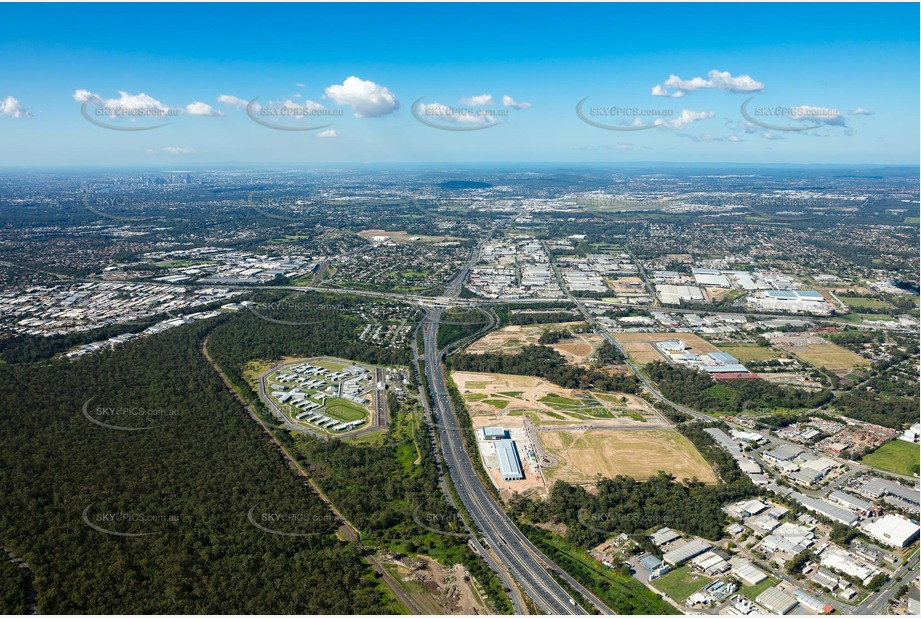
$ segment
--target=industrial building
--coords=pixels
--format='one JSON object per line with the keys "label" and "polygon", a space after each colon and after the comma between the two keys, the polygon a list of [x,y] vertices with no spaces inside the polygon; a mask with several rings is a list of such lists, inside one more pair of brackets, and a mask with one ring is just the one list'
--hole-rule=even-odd
{"label": "industrial building", "polygon": [[660,546],[680,538],[680,535],[675,531],[667,527],[663,527],[651,535],[650,538],[656,546]]}
{"label": "industrial building", "polygon": [[764,608],[776,614],[781,615],[785,614],[793,609],[798,603],[796,597],[776,586],[766,590],[756,597],[755,601]]}
{"label": "industrial building", "polygon": [[507,430],[503,428],[497,427],[485,427],[481,429],[481,436],[483,440],[501,440],[507,438]]}
{"label": "industrial building", "polygon": [[796,492],[793,492],[789,495],[807,509],[839,523],[849,526],[853,525],[859,520],[858,516],[849,510],[836,505],[822,499],[815,499]]}
{"label": "industrial building", "polygon": [[895,515],[887,515],[864,525],[863,529],[868,535],[877,540],[888,545],[900,548],[910,546],[919,536],[919,526],[911,521]]}
{"label": "industrial building", "polygon": [[508,481],[525,479],[515,443],[512,439],[503,438],[497,441],[496,450],[499,460],[500,470],[503,478]]}
{"label": "industrial building", "polygon": [[753,586],[767,579],[767,575],[762,571],[754,566],[747,560],[738,557],[730,559],[731,571],[741,581],[748,586]]}
{"label": "industrial building", "polygon": [[855,512],[863,514],[868,512],[874,505],[855,496],[851,495],[839,490],[837,490],[828,495],[828,498]]}
{"label": "industrial building", "polygon": [[670,550],[663,555],[663,561],[674,567],[679,565],[711,549],[710,545],[701,539],[694,539],[677,548]]}

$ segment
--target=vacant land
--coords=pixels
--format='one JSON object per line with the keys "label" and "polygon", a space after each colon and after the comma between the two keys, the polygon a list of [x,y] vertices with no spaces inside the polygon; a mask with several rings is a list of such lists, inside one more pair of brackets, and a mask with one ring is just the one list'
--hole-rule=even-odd
{"label": "vacant land", "polygon": [[873,452],[866,455],[862,458],[861,463],[882,470],[904,475],[912,475],[918,472],[919,464],[919,456],[921,456],[921,445],[897,439],[885,444]]}
{"label": "vacant land", "polygon": [[[560,331],[570,327],[585,325],[580,321],[533,325],[510,325],[489,333],[471,344],[465,351],[472,354],[481,353],[492,353],[515,354],[527,345],[537,345],[540,337],[545,331]],[[601,335],[581,335],[585,337],[593,336],[598,338],[598,344],[601,339]],[[564,357],[568,355],[564,353]]]}
{"label": "vacant land", "polygon": [[849,307],[861,309],[883,309],[890,308],[891,305],[883,300],[871,297],[840,297],[843,302]]}
{"label": "vacant land", "polygon": [[665,429],[641,430],[613,430],[603,429],[581,430],[558,430],[546,429],[539,432],[539,438],[545,450],[559,460],[559,465],[543,470],[548,482],[562,480],[576,484],[594,484],[598,475],[611,478],[620,474],[643,480],[653,477],[659,470],[663,470],[681,479],[697,478],[705,483],[716,483],[716,478],[712,469],[689,441],[676,431]]}
{"label": "vacant land", "polygon": [[587,363],[588,359],[594,355],[597,349],[603,342],[604,338],[601,334],[595,333],[576,333],[573,337],[564,339],[555,344],[549,346],[557,351],[571,364],[583,365]]}
{"label": "vacant land", "polygon": [[624,393],[600,393],[564,388],[537,377],[471,372],[453,372],[451,376],[475,420],[477,415],[513,417],[519,422],[521,418],[528,417],[535,426],[576,426],[586,424],[617,427],[634,425],[638,422],[648,423],[652,427],[666,424],[662,418],[649,403],[639,397]]}
{"label": "vacant land", "polygon": [[446,568],[434,559],[420,555],[414,558],[392,556],[384,562],[387,569],[393,574],[405,591],[430,614],[436,615],[445,614],[478,615],[491,613],[481,596],[475,589],[476,581],[472,579],[464,566],[459,564]]}
{"label": "vacant land", "polygon": [[676,602],[683,603],[686,599],[712,581],[711,579],[701,574],[691,570],[689,566],[685,565],[660,577],[652,582],[652,585],[667,595]]}
{"label": "vacant land", "polygon": [[830,371],[845,371],[857,367],[867,366],[871,364],[870,361],[838,345],[814,335],[790,335],[772,340],[772,344],[796,356],[805,362],[817,368],[825,368]]}
{"label": "vacant land", "polygon": [[769,347],[760,346],[756,344],[741,343],[730,345],[720,345],[721,350],[730,354],[742,362],[768,360],[772,360],[784,356],[776,350]]}

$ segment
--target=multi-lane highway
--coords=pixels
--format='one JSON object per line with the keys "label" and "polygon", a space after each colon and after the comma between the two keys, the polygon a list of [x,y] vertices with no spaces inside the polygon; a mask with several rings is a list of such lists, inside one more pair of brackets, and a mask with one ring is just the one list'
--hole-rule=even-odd
{"label": "multi-lane highway", "polygon": [[[461,501],[475,524],[481,531],[489,546],[529,597],[545,611],[554,614],[579,615],[588,613],[575,603],[544,566],[553,568],[549,560],[527,540],[489,493],[475,473],[473,464],[465,448],[461,428],[452,407],[441,364],[442,355],[437,346],[437,333],[443,309],[435,308],[428,311],[423,324],[424,355],[426,375],[431,391],[444,461]],[[557,568],[553,569],[586,598],[593,599],[593,595]],[[613,613],[599,600],[594,600],[600,611],[609,614]]]}

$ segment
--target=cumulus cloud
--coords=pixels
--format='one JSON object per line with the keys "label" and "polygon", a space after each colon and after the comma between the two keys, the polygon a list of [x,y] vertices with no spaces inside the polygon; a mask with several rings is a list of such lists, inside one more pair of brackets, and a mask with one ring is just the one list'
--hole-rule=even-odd
{"label": "cumulus cloud", "polygon": [[715,117],[715,112],[705,111],[695,111],[683,109],[677,117],[670,119],[657,118],[653,124],[657,126],[663,126],[677,130],[681,130],[693,123],[706,119]]}
{"label": "cumulus cloud", "polygon": [[248,102],[238,97],[232,95],[222,94],[217,97],[217,100],[219,103],[235,107],[246,107]]}
{"label": "cumulus cloud", "polygon": [[194,102],[187,105],[185,108],[187,114],[195,116],[220,116],[224,114],[208,104],[203,102]]}
{"label": "cumulus cloud", "polygon": [[146,112],[150,115],[157,116],[165,116],[170,112],[170,108],[158,100],[144,93],[132,94],[120,90],[118,99],[105,99],[101,96],[84,89],[77,89],[73,94],[73,98],[80,103],[92,102],[109,115],[116,116],[132,112]]}
{"label": "cumulus cloud", "polygon": [[513,98],[507,95],[504,95],[502,100],[503,106],[512,108],[518,110],[527,109],[532,107],[532,104],[529,102],[518,102]]}
{"label": "cumulus cloud", "polygon": [[484,94],[465,97],[461,97],[461,103],[466,105],[475,106],[489,106],[494,105],[494,100],[491,94]]}
{"label": "cumulus cloud", "polygon": [[318,138],[332,138],[339,137],[335,130],[329,129],[319,132],[317,135]]}
{"label": "cumulus cloud", "polygon": [[866,115],[872,115],[875,113],[872,111],[861,107],[857,107],[848,113],[853,116]]}
{"label": "cumulus cloud", "polygon": [[755,80],[748,75],[733,76],[727,71],[710,70],[706,78],[697,76],[689,80],[684,80],[673,74],[662,84],[654,86],[651,92],[654,96],[681,97],[688,93],[703,89],[711,89],[724,90],[735,93],[757,92],[764,89],[764,84]]}
{"label": "cumulus cloud", "polygon": [[735,135],[731,135],[726,138],[726,141],[733,142],[741,142],[743,141],[739,136]]}
{"label": "cumulus cloud", "polygon": [[0,102],[0,115],[15,118],[26,118],[32,116],[20,103],[17,99],[11,96],[8,96]]}
{"label": "cumulus cloud", "polygon": [[350,76],[341,84],[335,84],[328,86],[325,90],[325,96],[337,104],[351,107],[353,114],[356,118],[367,118],[384,116],[394,112],[399,108],[399,100],[385,87],[368,80],[363,80],[355,76]]}
{"label": "cumulus cloud", "polygon": [[772,140],[780,140],[784,139],[783,137],[773,133],[766,131],[760,133],[761,137],[765,139]]}
{"label": "cumulus cloud", "polygon": [[186,154],[194,153],[194,149],[183,147],[169,146],[159,149],[148,149],[147,152],[150,153],[165,153],[173,155]]}

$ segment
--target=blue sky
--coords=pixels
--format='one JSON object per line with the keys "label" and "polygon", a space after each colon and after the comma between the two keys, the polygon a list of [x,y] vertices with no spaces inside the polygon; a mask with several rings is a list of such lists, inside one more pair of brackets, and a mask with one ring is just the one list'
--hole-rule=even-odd
{"label": "blue sky", "polygon": [[190,4],[0,5],[0,166],[159,165],[536,161],[577,162],[622,161],[917,164],[919,160],[919,8],[917,4],[652,4],[500,4],[316,5]]}

